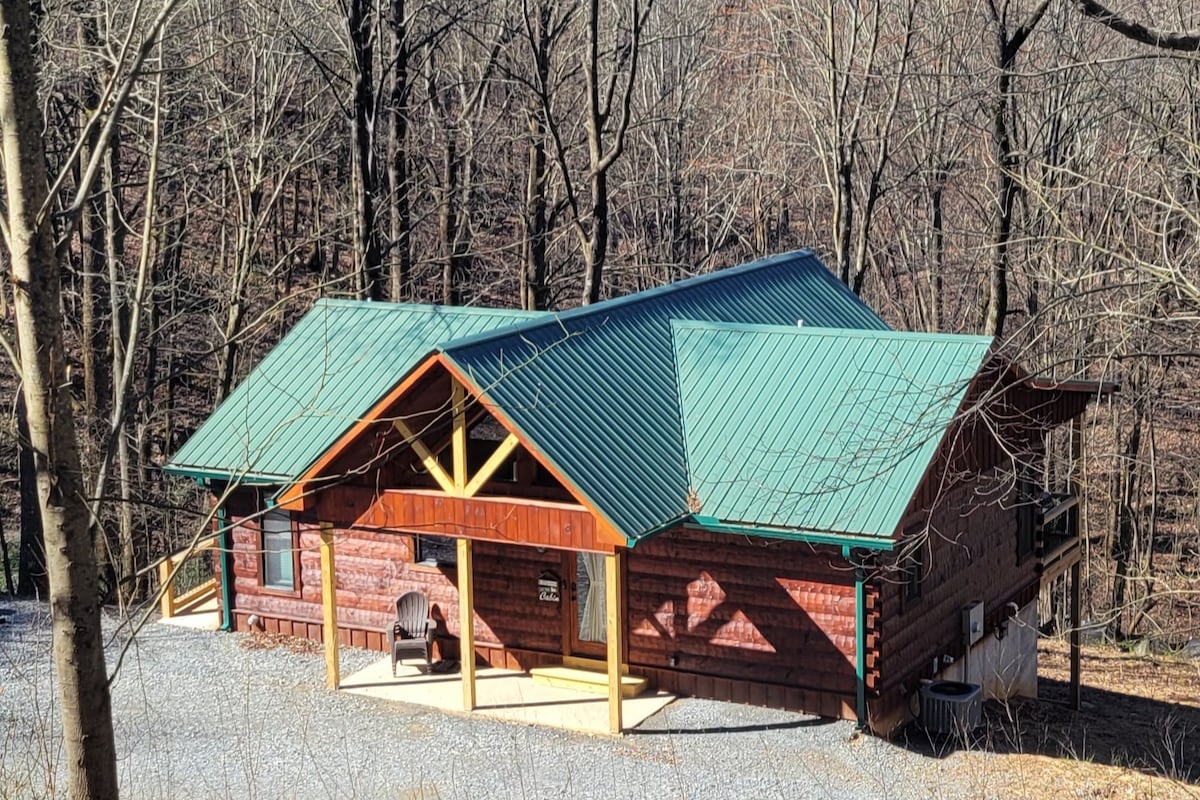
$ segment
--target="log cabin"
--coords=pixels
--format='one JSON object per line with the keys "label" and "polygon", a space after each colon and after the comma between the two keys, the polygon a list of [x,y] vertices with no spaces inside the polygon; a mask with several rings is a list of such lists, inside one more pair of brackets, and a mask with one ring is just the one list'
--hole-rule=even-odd
{"label": "log cabin", "polygon": [[1080,380],[1050,381],[1026,374],[985,337],[893,331],[810,252],[802,250],[561,313],[320,300],[185,443],[166,470],[202,482],[215,497],[223,628],[244,631],[251,625],[326,642],[328,683],[339,683],[338,645],[384,649],[398,596],[413,589],[427,595],[437,622],[437,657],[461,662],[465,708],[473,708],[475,663],[536,672],[565,664],[599,670],[608,686],[611,729],[621,731],[620,686],[630,674],[676,693],[847,718],[884,733],[911,717],[921,682],[947,676],[972,680],[991,698],[1036,693],[1038,590],[1068,572],[1078,587],[1077,473],[1068,468],[1049,486],[1043,462],[1050,436],[1065,436],[1077,465],[1085,407],[1113,386]]}

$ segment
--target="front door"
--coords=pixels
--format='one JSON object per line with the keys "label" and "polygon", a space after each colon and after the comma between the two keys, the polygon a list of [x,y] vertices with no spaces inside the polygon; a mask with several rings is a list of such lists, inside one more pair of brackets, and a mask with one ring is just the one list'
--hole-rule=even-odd
{"label": "front door", "polygon": [[563,571],[568,583],[568,602],[564,622],[568,628],[566,640],[569,644],[570,655],[594,657],[603,657],[606,653],[606,612],[605,559],[603,554],[564,551]]}

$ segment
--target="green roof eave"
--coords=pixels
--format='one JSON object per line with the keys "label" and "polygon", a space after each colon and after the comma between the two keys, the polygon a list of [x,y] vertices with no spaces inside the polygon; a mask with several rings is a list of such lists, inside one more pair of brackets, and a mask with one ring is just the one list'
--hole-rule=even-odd
{"label": "green roof eave", "polygon": [[626,536],[631,550],[641,542],[652,538],[658,535],[681,525],[685,525],[693,518],[689,512],[675,517],[651,528],[641,532],[634,537]]}
{"label": "green roof eave", "polygon": [[710,532],[741,535],[753,537],[805,542],[812,544],[859,548],[881,551],[892,551],[897,543],[894,538],[869,535],[860,535],[830,531],[815,531],[757,526],[723,522],[715,518],[701,515],[693,515],[690,522],[685,523],[685,527],[695,528]]}
{"label": "green roof eave", "polygon": [[289,483],[291,479],[286,476],[254,473],[233,473],[215,470],[189,467],[185,465],[169,464],[161,468],[164,473],[187,478],[192,478],[198,481],[236,481],[242,483],[258,485],[272,485]]}

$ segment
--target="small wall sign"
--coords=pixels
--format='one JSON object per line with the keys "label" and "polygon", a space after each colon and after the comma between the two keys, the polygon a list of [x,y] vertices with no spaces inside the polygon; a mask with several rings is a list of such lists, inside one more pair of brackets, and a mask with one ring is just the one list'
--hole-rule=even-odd
{"label": "small wall sign", "polygon": [[559,576],[552,572],[548,571],[543,571],[540,575],[538,581],[538,600],[544,602],[556,603],[560,602],[560,581]]}

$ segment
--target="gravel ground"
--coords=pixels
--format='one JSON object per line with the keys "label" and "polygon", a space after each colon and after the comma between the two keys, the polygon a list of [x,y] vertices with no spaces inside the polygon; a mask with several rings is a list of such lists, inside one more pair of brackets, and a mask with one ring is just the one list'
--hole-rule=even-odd
{"label": "gravel ground", "polygon": [[[934,759],[873,738],[855,736],[852,725],[766,709],[691,699],[678,700],[635,732],[619,739],[471,718],[325,690],[321,653],[280,646],[264,649],[247,648],[247,637],[150,624],[130,644],[112,689],[120,774],[124,798],[863,798],[949,797],[964,790],[960,754]],[[63,768],[56,716],[47,608],[27,601],[0,603],[0,711],[0,798],[35,798],[55,793],[46,776],[57,776],[61,794]],[[110,671],[127,636],[112,615],[106,619]],[[378,658],[378,654],[344,648],[343,669],[347,674]],[[994,794],[974,774],[965,791],[972,798]]]}

